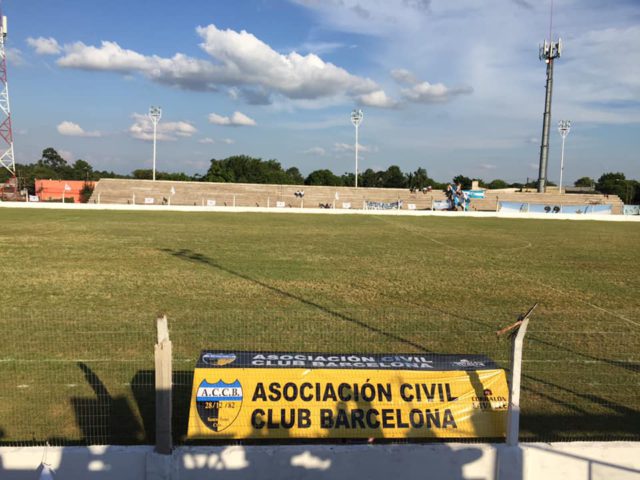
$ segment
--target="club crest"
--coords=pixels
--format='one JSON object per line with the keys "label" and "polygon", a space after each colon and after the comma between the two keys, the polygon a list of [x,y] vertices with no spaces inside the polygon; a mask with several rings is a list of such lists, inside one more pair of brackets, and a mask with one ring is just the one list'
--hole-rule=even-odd
{"label": "club crest", "polygon": [[228,353],[206,353],[202,355],[202,361],[206,364],[214,366],[223,366],[231,363],[236,360],[236,355]]}
{"label": "club crest", "polygon": [[243,391],[240,381],[236,380],[232,383],[226,383],[221,380],[215,383],[210,383],[205,380],[203,380],[198,387],[196,398],[196,404],[198,413],[201,420],[208,428],[215,432],[221,432],[231,425],[236,419],[241,409],[243,398]]}

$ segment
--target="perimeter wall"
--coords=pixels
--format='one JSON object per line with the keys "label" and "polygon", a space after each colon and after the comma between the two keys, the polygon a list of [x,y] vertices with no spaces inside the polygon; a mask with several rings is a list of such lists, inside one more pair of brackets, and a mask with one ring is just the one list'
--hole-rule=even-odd
{"label": "perimeter wall", "polygon": [[42,472],[44,461],[52,470],[55,478],[69,480],[97,479],[140,480],[193,480],[205,478],[228,479],[349,479],[388,480],[393,478],[422,479],[577,480],[640,480],[640,442],[523,444],[519,447],[490,444],[322,445],[178,447],[171,455],[164,456],[153,453],[152,447],[122,447],[106,446],[84,447],[46,447],[0,448],[0,477],[4,480],[37,480]]}

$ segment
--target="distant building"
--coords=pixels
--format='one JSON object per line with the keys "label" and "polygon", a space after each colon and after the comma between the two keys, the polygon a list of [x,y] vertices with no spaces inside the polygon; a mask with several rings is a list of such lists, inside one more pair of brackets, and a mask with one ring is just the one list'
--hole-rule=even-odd
{"label": "distant building", "polygon": [[64,194],[65,200],[71,201],[72,198],[75,203],[80,203],[80,193],[85,185],[95,186],[93,182],[89,182],[73,180],[35,180],[35,188],[36,194],[41,201],[53,201],[62,200]]}

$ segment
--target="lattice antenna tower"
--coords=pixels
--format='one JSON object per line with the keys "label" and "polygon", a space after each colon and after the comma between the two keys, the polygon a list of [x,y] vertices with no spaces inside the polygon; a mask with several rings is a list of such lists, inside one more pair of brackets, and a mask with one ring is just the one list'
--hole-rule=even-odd
{"label": "lattice antenna tower", "polygon": [[562,43],[561,38],[554,42],[552,28],[553,2],[552,0],[551,5],[549,41],[545,40],[539,47],[539,59],[546,63],[546,87],[545,104],[540,152],[540,156],[538,186],[538,192],[544,193],[546,189],[550,124],[551,116],[551,111],[553,80],[553,71],[554,59],[561,57],[562,47]]}
{"label": "lattice antenna tower", "polygon": [[5,41],[7,36],[7,17],[2,14],[2,9],[0,3],[0,111],[0,166],[7,169],[14,178],[16,173],[12,130],[10,108],[7,74]]}

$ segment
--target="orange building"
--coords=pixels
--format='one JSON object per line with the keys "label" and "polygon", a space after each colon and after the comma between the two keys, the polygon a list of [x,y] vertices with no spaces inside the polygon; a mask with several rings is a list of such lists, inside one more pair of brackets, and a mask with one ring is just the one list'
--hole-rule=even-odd
{"label": "orange building", "polygon": [[62,200],[64,194],[65,201],[71,201],[72,198],[75,203],[80,203],[80,193],[84,186],[88,184],[92,187],[94,186],[94,182],[89,182],[73,180],[35,180],[35,186],[36,194],[41,201]]}

